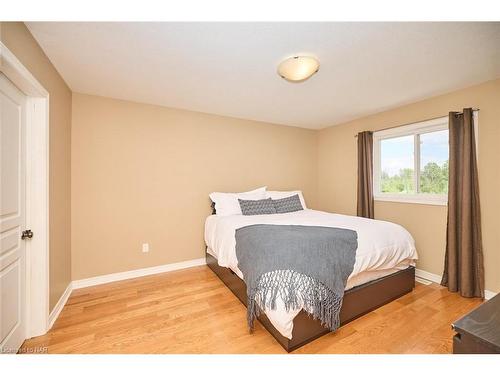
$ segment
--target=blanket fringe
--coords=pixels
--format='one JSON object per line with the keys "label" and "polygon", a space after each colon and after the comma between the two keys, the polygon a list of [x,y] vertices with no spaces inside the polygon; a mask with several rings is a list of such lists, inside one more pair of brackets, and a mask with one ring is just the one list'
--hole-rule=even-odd
{"label": "blanket fringe", "polygon": [[272,310],[276,309],[276,302],[278,295],[283,302],[286,311],[302,308],[310,316],[320,321],[323,326],[333,331],[337,329],[340,325],[340,311],[342,304],[343,294],[339,295],[328,288],[322,283],[306,275],[301,274],[291,270],[276,270],[262,275],[255,284],[256,286],[248,291],[247,319],[250,332],[254,331],[254,320],[261,314],[263,309]]}

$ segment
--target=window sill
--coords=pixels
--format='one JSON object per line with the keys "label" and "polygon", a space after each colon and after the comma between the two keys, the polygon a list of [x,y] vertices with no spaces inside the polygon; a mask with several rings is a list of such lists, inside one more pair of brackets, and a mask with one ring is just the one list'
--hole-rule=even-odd
{"label": "window sill", "polygon": [[389,196],[375,196],[373,201],[392,202],[398,203],[417,204],[428,205],[447,206],[447,199],[412,196],[411,197]]}

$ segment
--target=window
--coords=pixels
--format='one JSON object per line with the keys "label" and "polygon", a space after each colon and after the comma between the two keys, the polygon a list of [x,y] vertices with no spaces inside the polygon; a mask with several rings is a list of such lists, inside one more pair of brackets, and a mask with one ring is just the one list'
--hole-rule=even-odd
{"label": "window", "polygon": [[448,117],[423,122],[377,132],[374,133],[374,200],[381,200],[433,204],[446,204],[448,189],[448,162],[449,158],[448,139]]}

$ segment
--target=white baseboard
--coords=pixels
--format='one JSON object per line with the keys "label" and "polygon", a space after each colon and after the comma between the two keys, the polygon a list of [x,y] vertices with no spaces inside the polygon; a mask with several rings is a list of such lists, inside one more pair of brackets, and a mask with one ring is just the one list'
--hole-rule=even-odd
{"label": "white baseboard", "polygon": [[122,272],[98,276],[84,279],[76,280],[72,281],[72,288],[76,289],[108,283],[118,281],[140,277],[150,275],[183,269],[207,264],[205,258],[199,258],[191,260],[175,263],[145,268]]}
{"label": "white baseboard", "polygon": [[421,278],[417,276],[415,276],[415,281],[422,284],[427,285],[433,284],[432,283],[432,282],[428,280]]}
{"label": "white baseboard", "polygon": [[[416,277],[418,277],[422,279],[428,280],[435,283],[440,284],[442,276],[425,271],[420,269],[416,269],[415,272]],[[485,290],[485,299],[489,300],[490,299],[494,297],[497,293],[487,290]]]}
{"label": "white baseboard", "polygon": [[431,273],[420,269],[416,269],[415,272],[416,277],[418,277],[435,283],[440,284],[441,280],[441,276],[436,274]]}
{"label": "white baseboard", "polygon": [[50,330],[61,312],[67,301],[73,289],[72,284],[72,282],[70,282],[58,301],[52,310],[49,315],[48,328],[47,330]]}
{"label": "white baseboard", "polygon": [[487,290],[485,290],[485,299],[488,300],[494,297],[497,293]]}

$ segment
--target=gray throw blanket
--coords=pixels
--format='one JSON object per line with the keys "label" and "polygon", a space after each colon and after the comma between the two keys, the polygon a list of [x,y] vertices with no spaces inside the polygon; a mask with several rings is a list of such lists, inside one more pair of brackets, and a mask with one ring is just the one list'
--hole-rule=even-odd
{"label": "gray throw blanket", "polygon": [[330,330],[336,330],[340,325],[339,316],[346,282],[354,267],[357,244],[357,233],[351,230],[336,228],[312,226],[257,224],[236,229],[236,252],[239,268],[242,272],[247,286],[247,295],[248,299],[247,312],[248,325],[252,332],[254,319],[261,313],[261,308],[276,309],[276,299],[279,295],[284,303],[287,311],[301,307]]}

